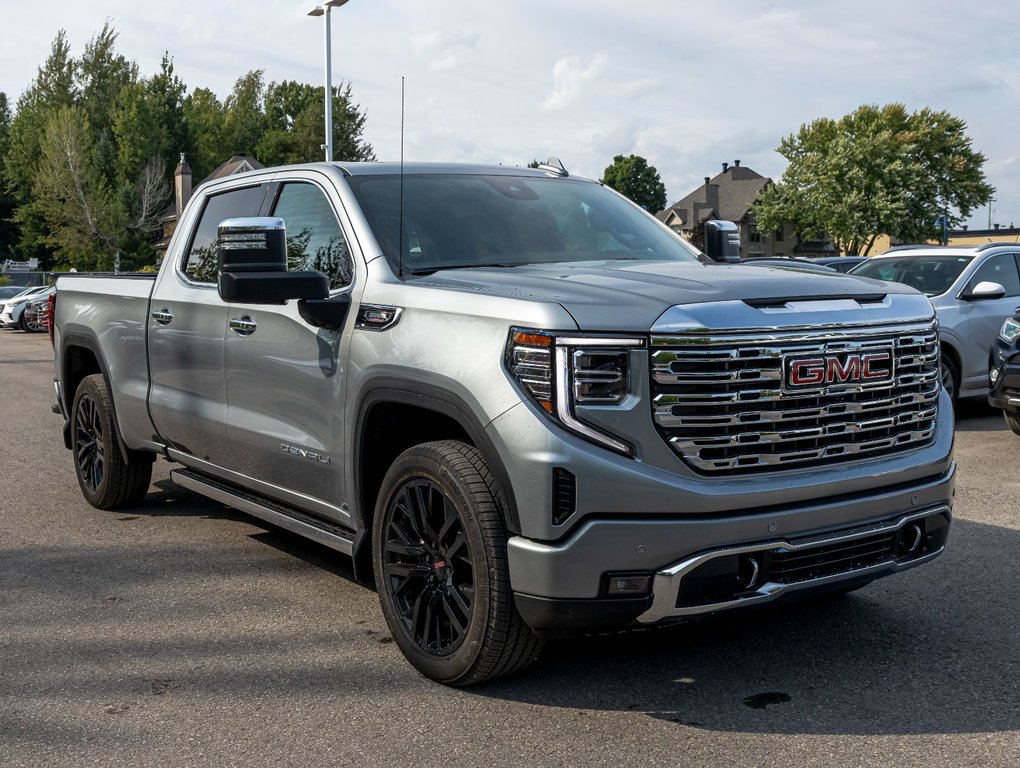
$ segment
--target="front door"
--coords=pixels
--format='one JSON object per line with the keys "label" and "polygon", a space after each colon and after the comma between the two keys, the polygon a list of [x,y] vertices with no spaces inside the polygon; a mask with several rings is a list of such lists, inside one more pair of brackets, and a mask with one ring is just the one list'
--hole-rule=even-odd
{"label": "front door", "polygon": [[[262,490],[295,504],[348,523],[341,509],[344,489],[342,430],[344,411],[344,333],[313,327],[300,317],[296,300],[283,305],[230,305],[227,309],[227,330],[225,346],[225,371],[227,410],[227,437],[232,449],[232,469],[269,485]],[[330,278],[331,295],[353,288],[354,270],[352,255],[338,218],[339,201],[331,199],[324,188],[310,181],[283,182],[269,213],[284,220],[287,231],[289,269],[322,271]]]}
{"label": "front door", "polygon": [[984,299],[960,303],[961,317],[965,324],[965,338],[970,342],[963,356],[961,376],[962,390],[971,387],[986,388],[989,350],[1005,319],[1014,314],[1020,304],[1020,275],[1015,254],[1000,253],[992,256],[980,265],[968,283],[966,290],[972,290],[978,283],[988,281],[1002,284],[1006,291],[1005,297],[997,299]]}

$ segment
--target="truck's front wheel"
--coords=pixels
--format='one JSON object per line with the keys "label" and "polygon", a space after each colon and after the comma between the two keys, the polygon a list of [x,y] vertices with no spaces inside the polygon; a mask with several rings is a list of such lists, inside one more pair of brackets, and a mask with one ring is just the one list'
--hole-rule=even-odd
{"label": "truck's front wheel", "polygon": [[152,463],[145,461],[128,464],[120,451],[113,414],[112,401],[105,378],[100,374],[93,374],[82,379],[75,394],[71,415],[71,439],[77,477],[84,497],[93,506],[100,509],[113,509],[139,503],[146,495],[151,479]]}
{"label": "truck's front wheel", "polygon": [[379,494],[373,530],[373,566],[383,612],[394,639],[410,663],[428,677],[448,685],[465,686],[521,670],[536,658],[542,644],[517,613],[509,580],[505,527],[494,492],[494,479],[478,450],[461,442],[443,441],[418,445],[402,453],[387,472]]}

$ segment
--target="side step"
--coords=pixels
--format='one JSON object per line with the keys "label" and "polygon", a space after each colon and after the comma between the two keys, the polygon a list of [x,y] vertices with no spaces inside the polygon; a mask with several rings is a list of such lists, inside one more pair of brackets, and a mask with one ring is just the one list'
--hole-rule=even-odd
{"label": "side step", "polygon": [[170,472],[171,480],[181,486],[282,528],[317,542],[347,555],[354,555],[354,532],[261,497],[253,495],[204,475],[185,469],[176,469]]}

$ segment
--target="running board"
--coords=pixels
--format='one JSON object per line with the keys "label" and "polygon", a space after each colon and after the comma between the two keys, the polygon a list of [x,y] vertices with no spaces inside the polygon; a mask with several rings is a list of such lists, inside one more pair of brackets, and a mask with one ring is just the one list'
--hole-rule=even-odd
{"label": "running board", "polygon": [[171,481],[183,487],[279,527],[317,542],[347,555],[353,555],[354,545],[354,532],[261,497],[250,494],[204,475],[185,469],[177,469],[170,472]]}

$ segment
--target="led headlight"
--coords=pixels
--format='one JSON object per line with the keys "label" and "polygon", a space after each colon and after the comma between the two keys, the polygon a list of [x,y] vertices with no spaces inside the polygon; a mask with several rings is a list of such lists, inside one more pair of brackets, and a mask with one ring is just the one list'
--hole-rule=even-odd
{"label": "led headlight", "polygon": [[1006,319],[999,332],[999,337],[1008,343],[1013,342],[1020,334],[1020,321],[1014,318]]}
{"label": "led headlight", "polygon": [[644,346],[644,339],[601,336],[569,336],[540,331],[513,328],[510,333],[505,360],[507,369],[520,386],[543,410],[569,430],[599,444],[626,455],[634,454],[631,445],[579,419],[575,413],[575,405],[609,407],[620,406],[631,392],[630,349]]}

